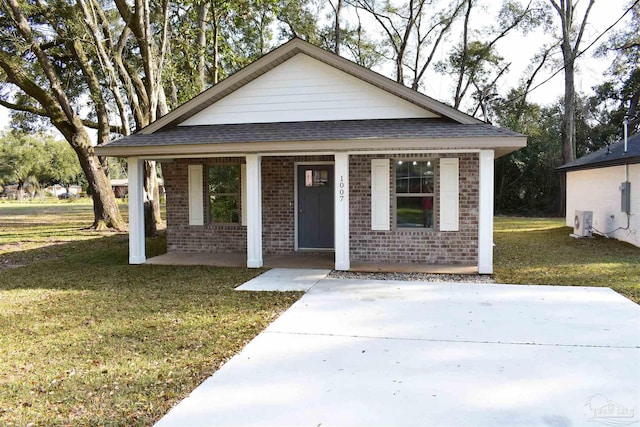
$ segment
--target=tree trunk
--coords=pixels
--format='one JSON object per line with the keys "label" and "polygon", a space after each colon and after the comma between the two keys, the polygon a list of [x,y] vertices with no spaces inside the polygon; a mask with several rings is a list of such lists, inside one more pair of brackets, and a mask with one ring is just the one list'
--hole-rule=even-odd
{"label": "tree trunk", "polygon": [[93,148],[85,148],[91,146],[87,136],[77,135],[73,139],[87,139],[83,142],[77,142],[73,147],[78,157],[82,169],[87,179],[93,200],[94,216],[94,222],[90,228],[98,230],[104,230],[108,228],[113,228],[119,230],[123,230],[126,228],[116,202],[115,196],[112,190],[109,178],[105,175],[98,157],[93,153]]}
{"label": "tree trunk", "polygon": [[198,28],[197,45],[199,50],[198,53],[197,73],[198,85],[198,93],[203,91],[206,87],[205,71],[206,69],[206,28],[209,5],[209,2],[204,2],[198,6]]}
{"label": "tree trunk", "polygon": [[343,0],[337,0],[337,4],[335,8],[334,34],[334,51],[338,56],[340,53],[341,36],[340,17],[343,4]]}
{"label": "tree trunk", "polygon": [[151,203],[154,221],[156,226],[161,224],[162,220],[161,218],[160,205],[159,188],[157,176],[157,169],[155,161],[145,161],[145,180],[144,182],[145,194],[147,201]]}
{"label": "tree trunk", "polygon": [[566,174],[567,173],[563,172],[559,174],[560,184],[559,190],[558,211],[558,217],[566,217]]}
{"label": "tree trunk", "polygon": [[574,74],[574,66],[573,57],[565,62],[565,83],[564,108],[561,137],[562,135],[562,145],[563,165],[575,160],[576,153],[575,144],[575,97]]}

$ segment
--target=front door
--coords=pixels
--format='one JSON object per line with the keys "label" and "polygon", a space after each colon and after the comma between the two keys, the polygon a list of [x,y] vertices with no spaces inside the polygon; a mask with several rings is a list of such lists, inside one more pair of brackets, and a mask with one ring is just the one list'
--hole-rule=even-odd
{"label": "front door", "polygon": [[334,249],[334,168],[332,164],[322,164],[320,165],[297,165],[298,201],[298,248]]}

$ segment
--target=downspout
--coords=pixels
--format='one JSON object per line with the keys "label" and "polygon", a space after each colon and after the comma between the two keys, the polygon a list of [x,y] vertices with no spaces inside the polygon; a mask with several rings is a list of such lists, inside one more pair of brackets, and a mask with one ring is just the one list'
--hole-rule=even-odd
{"label": "downspout", "polygon": [[[626,155],[628,148],[628,121],[626,117],[625,118],[623,122],[624,142],[624,155]],[[629,165],[627,162],[625,165],[625,182],[628,182],[629,178]]]}
{"label": "downspout", "polygon": [[[628,148],[628,120],[626,116],[623,122],[624,136],[624,155],[626,155]],[[629,162],[625,163],[625,183],[629,182]],[[630,212],[626,212],[627,218],[627,225],[626,229],[627,231],[630,227]]]}

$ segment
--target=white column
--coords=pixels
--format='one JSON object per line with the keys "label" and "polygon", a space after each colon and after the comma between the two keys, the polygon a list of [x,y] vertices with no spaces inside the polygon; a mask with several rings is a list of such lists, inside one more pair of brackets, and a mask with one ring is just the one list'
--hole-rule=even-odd
{"label": "white column", "polygon": [[335,153],[335,196],[334,200],[335,208],[334,235],[335,233],[335,269],[345,271],[350,269],[349,239],[350,235],[349,224],[349,155],[346,153]]}
{"label": "white column", "polygon": [[479,215],[478,222],[478,272],[481,274],[493,274],[493,228],[494,206],[494,150],[481,150],[479,156],[479,207],[478,211]]}
{"label": "white column", "polygon": [[144,172],[144,160],[134,157],[127,158],[128,164],[128,193],[129,215],[129,264],[142,264],[146,262],[145,251],[145,234],[144,211],[144,190],[143,186]]}
{"label": "white column", "polygon": [[247,184],[246,189],[247,194],[246,198],[247,216],[247,268],[259,268],[263,266],[262,240],[262,218],[261,187],[261,159],[259,155],[255,154],[248,154],[246,157],[246,176]]}

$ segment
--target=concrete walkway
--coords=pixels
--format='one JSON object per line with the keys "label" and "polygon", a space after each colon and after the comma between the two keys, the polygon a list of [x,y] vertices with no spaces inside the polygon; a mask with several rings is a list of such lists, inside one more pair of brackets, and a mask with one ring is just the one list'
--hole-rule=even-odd
{"label": "concrete walkway", "polygon": [[325,270],[317,269],[302,269],[280,268],[275,268],[261,274],[254,278],[235,288],[235,290],[242,291],[307,291],[328,275],[332,271],[329,269]]}
{"label": "concrete walkway", "polygon": [[164,417],[156,426],[543,426],[628,425],[637,421],[640,408],[640,307],[607,288],[451,284],[323,279],[239,353]]}

